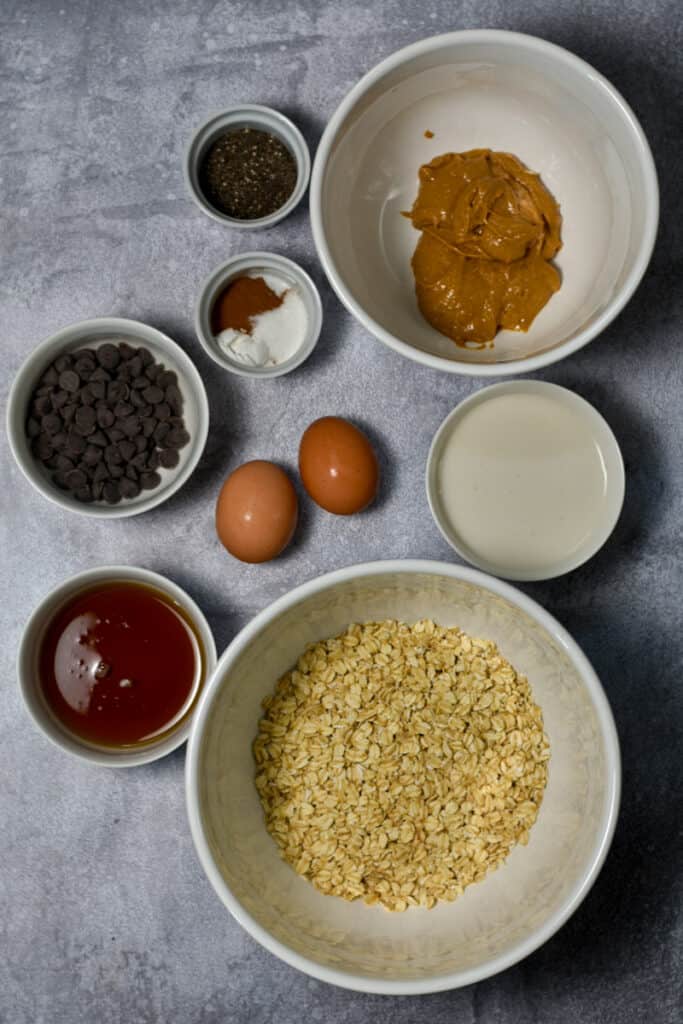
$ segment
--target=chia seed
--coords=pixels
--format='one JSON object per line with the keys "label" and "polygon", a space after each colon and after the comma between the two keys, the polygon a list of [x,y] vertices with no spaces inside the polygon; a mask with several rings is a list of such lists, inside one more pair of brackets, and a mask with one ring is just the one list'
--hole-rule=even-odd
{"label": "chia seed", "polygon": [[289,149],[274,135],[258,129],[243,127],[228,132],[217,139],[209,148],[202,162],[199,174],[200,185],[207,199],[221,212],[235,219],[252,220],[270,215],[282,207],[294,190],[297,178],[297,165]]}

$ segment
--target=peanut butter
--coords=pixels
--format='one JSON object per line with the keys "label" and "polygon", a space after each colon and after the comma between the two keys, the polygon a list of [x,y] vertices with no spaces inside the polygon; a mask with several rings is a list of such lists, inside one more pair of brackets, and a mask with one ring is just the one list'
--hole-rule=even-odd
{"label": "peanut butter", "polygon": [[409,217],[414,227],[422,232],[412,260],[418,305],[428,323],[463,347],[479,349],[491,346],[499,329],[526,331],[561,283],[559,271],[549,262],[561,248],[561,217],[559,206],[539,178],[512,155],[481,148],[460,154],[445,153],[419,168],[420,188]]}

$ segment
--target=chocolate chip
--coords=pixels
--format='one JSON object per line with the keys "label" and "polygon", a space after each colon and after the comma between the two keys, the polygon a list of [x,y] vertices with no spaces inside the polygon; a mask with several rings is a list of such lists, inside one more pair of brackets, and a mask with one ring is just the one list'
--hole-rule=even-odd
{"label": "chocolate chip", "polygon": [[107,466],[111,479],[116,479],[124,477],[124,466],[112,463],[108,463]]}
{"label": "chocolate chip", "polygon": [[65,431],[61,430],[52,436],[52,442],[53,448],[57,451],[61,451],[65,449],[68,442],[68,435]]}
{"label": "chocolate chip", "polygon": [[155,381],[160,373],[164,372],[162,366],[157,363],[153,362],[145,366],[144,373],[147,378],[151,381]]}
{"label": "chocolate chip", "polygon": [[91,406],[83,406],[75,412],[75,425],[79,432],[85,436],[94,432],[96,428],[96,412]]}
{"label": "chocolate chip", "polygon": [[116,403],[113,409],[114,416],[117,418],[124,418],[130,415],[134,412],[134,406],[128,402],[120,401]]}
{"label": "chocolate chip", "polygon": [[129,397],[130,399],[130,403],[137,409],[143,408],[147,406],[147,404],[140,390],[132,390]]}
{"label": "chocolate chip", "polygon": [[93,479],[94,483],[102,482],[109,479],[109,472],[104,461],[100,461],[94,468]]}
{"label": "chocolate chip", "polygon": [[83,454],[83,462],[90,466],[95,466],[102,460],[103,454],[102,449],[94,445],[88,444]]}
{"label": "chocolate chip", "polygon": [[125,477],[119,481],[119,485],[120,493],[122,498],[131,499],[136,498],[140,492],[140,485],[135,481],[126,477]]}
{"label": "chocolate chip", "polygon": [[124,440],[119,443],[118,447],[124,461],[129,462],[135,455],[137,451],[135,443],[130,440]]}
{"label": "chocolate chip", "polygon": [[147,468],[147,452],[140,452],[131,460],[131,464],[137,469],[144,472]]}
{"label": "chocolate chip", "polygon": [[168,434],[172,428],[167,422],[157,424],[153,434],[155,442],[160,445]]}
{"label": "chocolate chip", "polygon": [[92,494],[94,500],[99,500],[102,496],[103,488],[104,484],[102,480],[91,484],[91,488]]}
{"label": "chocolate chip", "polygon": [[103,449],[109,442],[105,434],[100,430],[93,432],[88,439],[90,444],[95,445]]}
{"label": "chocolate chip", "polygon": [[119,365],[121,358],[120,348],[110,343],[105,343],[98,348],[96,354],[97,360],[101,367],[108,371],[114,369]]}
{"label": "chocolate chip", "polygon": [[152,354],[149,350],[144,347],[140,347],[137,354],[140,359],[144,368],[154,363],[154,358]]}
{"label": "chocolate chip", "polygon": [[122,461],[122,457],[117,444],[109,444],[104,450],[104,457],[108,464],[120,464]]}
{"label": "chocolate chip", "polygon": [[162,447],[169,448],[181,448],[186,446],[190,440],[190,435],[183,427],[174,427],[164,439]]}
{"label": "chocolate chip", "polygon": [[58,382],[59,375],[54,365],[50,365],[43,375],[41,381],[44,385],[51,386],[55,386]]}
{"label": "chocolate chip", "polygon": [[175,413],[179,413],[182,411],[183,403],[183,398],[179,388],[175,385],[169,385],[165,391],[165,399],[170,407]]}
{"label": "chocolate chip", "polygon": [[175,468],[179,462],[179,454],[177,450],[168,448],[169,449],[163,449],[159,454],[159,464],[163,467],[169,469]]}
{"label": "chocolate chip", "polygon": [[123,431],[114,425],[114,426],[106,431],[107,435],[109,439],[110,443],[115,444],[124,439],[125,435]]}
{"label": "chocolate chip", "polygon": [[82,455],[85,450],[86,446],[85,438],[73,431],[71,431],[68,436],[65,452],[70,457],[78,456]]}
{"label": "chocolate chip", "polygon": [[47,434],[54,435],[59,431],[62,425],[62,419],[55,413],[50,413],[42,418],[41,423],[42,428]]}
{"label": "chocolate chip", "polygon": [[112,405],[119,401],[124,401],[128,398],[129,392],[128,384],[124,380],[119,379],[109,382],[107,388],[107,399]]}
{"label": "chocolate chip", "polygon": [[45,434],[40,434],[34,441],[32,447],[33,452],[39,460],[44,461],[51,457],[53,453],[52,445],[49,436]]}
{"label": "chocolate chip", "polygon": [[69,489],[65,473],[58,472],[54,475],[53,479],[56,484],[60,489],[65,490]]}
{"label": "chocolate chip", "polygon": [[65,473],[74,469],[75,465],[74,461],[65,455],[59,454],[56,458],[56,468],[61,472]]}
{"label": "chocolate chip", "polygon": [[53,405],[49,396],[40,396],[33,402],[33,412],[39,417],[50,413],[53,409]]}
{"label": "chocolate chip", "polygon": [[26,429],[27,436],[32,439],[38,436],[40,432],[40,426],[37,419],[31,417],[27,420]]}
{"label": "chocolate chip", "polygon": [[74,491],[74,496],[78,501],[85,502],[90,502],[92,499],[92,493],[90,485],[86,482],[85,484]]}
{"label": "chocolate chip", "polygon": [[106,393],[106,383],[101,380],[93,380],[92,377],[88,385],[89,392],[92,394],[95,401],[104,400]]}
{"label": "chocolate chip", "polygon": [[73,469],[65,476],[70,490],[75,490],[87,484],[87,478],[84,472],[79,469]]}
{"label": "chocolate chip", "polygon": [[136,452],[142,452],[146,450],[148,443],[148,439],[144,436],[144,432],[133,439],[135,444]]}
{"label": "chocolate chip", "polygon": [[110,504],[115,504],[119,502],[121,496],[119,484],[117,481],[109,480],[104,483],[102,494],[105,501]]}
{"label": "chocolate chip", "polygon": [[85,357],[81,357],[75,359],[74,370],[82,381],[86,381],[89,380],[96,367],[95,361]]}
{"label": "chocolate chip", "polygon": [[65,371],[70,369],[72,365],[72,358],[67,354],[63,354],[56,359],[53,365],[57,373],[60,374]]}
{"label": "chocolate chip", "polygon": [[143,376],[137,376],[131,380],[131,388],[138,390],[143,391],[149,386],[148,380]]}
{"label": "chocolate chip", "polygon": [[160,421],[168,420],[171,416],[171,408],[166,402],[162,402],[154,406],[154,414]]}
{"label": "chocolate chip", "polygon": [[99,407],[96,412],[96,416],[97,422],[101,428],[107,428],[113,425],[115,418],[114,413],[108,407]]}
{"label": "chocolate chip", "polygon": [[140,475],[140,481],[139,479],[140,487],[144,490],[150,490],[158,486],[161,482],[161,478],[158,472],[145,472]]}
{"label": "chocolate chip", "polygon": [[147,468],[153,471],[157,469],[160,463],[159,452],[155,449],[148,453],[147,458]]}
{"label": "chocolate chip", "polygon": [[135,355],[128,363],[129,370],[133,378],[138,378],[142,374],[143,368],[143,364],[139,355]]}
{"label": "chocolate chip", "polygon": [[101,366],[97,366],[91,375],[90,379],[90,383],[99,382],[109,382],[112,378],[109,372]]}
{"label": "chocolate chip", "polygon": [[146,387],[142,393],[145,401],[153,405],[155,405],[163,401],[164,397],[164,391],[156,385],[151,385]]}
{"label": "chocolate chip", "polygon": [[84,386],[78,394],[79,401],[85,406],[94,406],[96,398],[89,385]]}
{"label": "chocolate chip", "polygon": [[129,415],[123,422],[122,430],[128,438],[132,437],[139,433],[141,429],[141,422],[139,417],[135,415]]}
{"label": "chocolate chip", "polygon": [[131,461],[126,467],[125,472],[125,477],[130,480],[137,481],[138,477],[138,471]]}
{"label": "chocolate chip", "polygon": [[119,350],[121,359],[125,361],[133,358],[136,353],[136,349],[129,344],[125,342],[119,342]]}
{"label": "chocolate chip", "polygon": [[165,370],[157,377],[157,383],[159,387],[165,389],[171,386],[177,386],[178,382],[176,372]]}
{"label": "chocolate chip", "polygon": [[70,423],[73,419],[75,415],[77,409],[77,405],[69,403],[60,408],[60,415],[65,423]]}
{"label": "chocolate chip", "polygon": [[80,386],[80,380],[77,372],[71,369],[66,369],[60,373],[59,380],[59,384],[60,388],[67,392],[74,393],[78,391]]}
{"label": "chocolate chip", "polygon": [[65,390],[56,390],[58,391],[53,391],[50,397],[51,403],[55,411],[57,411],[63,407],[69,400],[70,396],[69,392]]}

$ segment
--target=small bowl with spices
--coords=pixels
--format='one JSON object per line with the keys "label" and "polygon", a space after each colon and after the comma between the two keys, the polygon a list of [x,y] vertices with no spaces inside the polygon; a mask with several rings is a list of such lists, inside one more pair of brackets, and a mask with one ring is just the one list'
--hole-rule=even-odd
{"label": "small bowl with spices", "polygon": [[212,359],[224,368],[241,376],[268,378],[284,375],[302,364],[315,347],[322,326],[322,304],[315,283],[300,266],[287,258],[273,253],[254,251],[232,258],[212,272],[202,286],[196,308],[195,325],[197,336]]}
{"label": "small bowl with spices", "polygon": [[101,566],[79,573],[55,587],[39,604],[25,625],[17,660],[17,674],[26,707],[34,722],[53,743],[66,752],[100,766],[127,767],[147,763],[170,753],[185,741],[200,694],[216,663],[215,643],[208,624],[200,609],[184,590],[158,573],[131,566]]}
{"label": "small bowl with spices", "polygon": [[284,115],[268,107],[257,105],[244,105],[231,108],[208,119],[193,136],[186,154],[184,169],[188,188],[197,205],[213,219],[236,228],[260,228],[272,226],[290,213],[303,197],[310,177],[310,157],[307,145],[299,129]]}

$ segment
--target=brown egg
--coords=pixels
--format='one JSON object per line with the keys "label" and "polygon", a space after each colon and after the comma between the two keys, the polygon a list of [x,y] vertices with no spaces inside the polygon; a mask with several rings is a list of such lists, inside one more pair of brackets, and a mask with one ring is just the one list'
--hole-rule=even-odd
{"label": "brown egg", "polygon": [[299,468],[304,487],[312,499],[325,510],[339,515],[348,515],[363,510],[376,496],[379,479],[379,469],[376,455],[367,437],[351,423],[339,417],[324,417],[313,422],[306,430],[301,440],[299,452]]}
{"label": "brown egg", "polygon": [[294,486],[285,472],[278,466],[270,462],[257,460],[246,463],[236,469],[225,481],[218,498],[215,518],[217,534],[221,542],[230,553],[243,562],[260,563],[277,557],[292,539],[298,516],[298,503]]}

